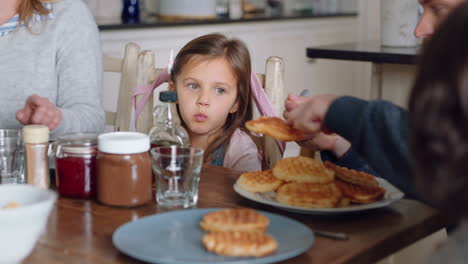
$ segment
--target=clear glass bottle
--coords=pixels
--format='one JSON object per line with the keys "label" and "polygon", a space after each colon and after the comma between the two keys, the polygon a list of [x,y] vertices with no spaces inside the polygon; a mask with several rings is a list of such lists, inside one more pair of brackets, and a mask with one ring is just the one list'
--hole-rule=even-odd
{"label": "clear glass bottle", "polygon": [[153,114],[154,120],[154,127],[150,130],[149,135],[151,144],[151,148],[162,146],[169,146],[173,145],[180,146],[190,146],[190,140],[187,131],[179,124],[178,119],[171,110],[171,106],[174,105],[177,100],[177,95],[175,91],[162,91],[159,95],[160,105],[156,106]]}

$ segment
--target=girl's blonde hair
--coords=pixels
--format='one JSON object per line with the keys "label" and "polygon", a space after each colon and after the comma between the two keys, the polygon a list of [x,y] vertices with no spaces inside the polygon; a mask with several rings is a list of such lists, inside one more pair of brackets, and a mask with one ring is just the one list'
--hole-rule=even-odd
{"label": "girl's blonde hair", "polygon": [[196,38],[185,45],[178,54],[175,59],[171,74],[171,81],[175,83],[178,75],[186,64],[195,58],[203,60],[210,60],[218,58],[225,58],[231,66],[237,78],[238,91],[236,100],[239,106],[237,112],[229,114],[223,128],[224,132],[209,145],[205,151],[204,158],[205,162],[212,162],[214,151],[222,146],[226,151],[230,140],[230,139],[236,129],[240,129],[248,134],[256,144],[260,152],[262,150],[260,141],[256,138],[250,135],[245,126],[246,121],[251,120],[253,116],[253,110],[251,86],[251,61],[249,52],[245,44],[241,41],[237,39],[229,39],[221,34],[210,34]]}
{"label": "girl's blonde hair", "polygon": [[40,15],[47,15],[50,11],[42,4],[45,3],[51,2],[53,1],[37,0],[20,0],[17,9],[17,11],[19,15],[19,20],[20,24],[24,23],[27,27],[28,25],[27,21],[28,22],[33,16],[36,13]]}

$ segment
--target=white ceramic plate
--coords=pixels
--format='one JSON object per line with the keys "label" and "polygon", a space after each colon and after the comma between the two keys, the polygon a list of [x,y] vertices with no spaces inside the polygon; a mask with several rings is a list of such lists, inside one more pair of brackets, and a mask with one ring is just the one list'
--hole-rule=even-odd
{"label": "white ceramic plate", "polygon": [[255,193],[244,190],[236,184],[234,185],[234,189],[237,193],[245,198],[264,204],[270,205],[285,210],[305,214],[326,215],[343,214],[356,212],[379,208],[387,206],[403,198],[404,193],[384,179],[380,178],[376,178],[380,186],[386,190],[386,192],[383,199],[369,204],[357,205],[352,205],[348,207],[340,208],[307,208],[287,205],[279,203],[276,199],[274,192],[262,193]]}

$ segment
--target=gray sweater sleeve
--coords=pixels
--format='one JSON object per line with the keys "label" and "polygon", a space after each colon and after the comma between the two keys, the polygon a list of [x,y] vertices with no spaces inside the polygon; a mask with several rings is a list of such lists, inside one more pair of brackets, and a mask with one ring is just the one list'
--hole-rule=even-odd
{"label": "gray sweater sleeve", "polygon": [[53,135],[57,135],[70,132],[99,132],[103,131],[105,126],[104,111],[102,105],[102,57],[97,26],[90,12],[82,1],[69,1],[71,6],[53,19],[62,20],[57,28],[60,38],[57,42],[56,61],[57,81],[58,85],[57,89],[57,105],[62,112],[63,116],[62,120],[58,127],[53,131]]}
{"label": "gray sweater sleeve", "polygon": [[415,189],[411,166],[411,160],[408,142],[408,115],[407,111],[389,102],[377,100],[371,101],[367,101],[352,97],[341,97],[334,102],[330,107],[325,119],[325,124],[328,128],[347,139],[352,143],[353,150],[357,152],[381,177],[385,178],[402,190],[409,196],[414,198],[418,198]]}

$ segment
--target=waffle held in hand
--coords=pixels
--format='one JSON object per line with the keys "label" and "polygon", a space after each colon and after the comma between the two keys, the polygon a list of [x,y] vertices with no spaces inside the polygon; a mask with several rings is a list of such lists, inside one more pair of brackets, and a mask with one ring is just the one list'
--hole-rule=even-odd
{"label": "waffle held in hand", "polygon": [[269,117],[263,116],[255,120],[251,120],[246,122],[246,128],[251,131],[255,133],[259,133],[264,134],[270,136],[275,139],[283,141],[301,141],[305,140],[305,136],[302,131],[294,128],[283,120],[277,117]]}

